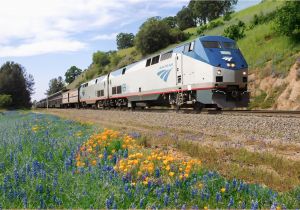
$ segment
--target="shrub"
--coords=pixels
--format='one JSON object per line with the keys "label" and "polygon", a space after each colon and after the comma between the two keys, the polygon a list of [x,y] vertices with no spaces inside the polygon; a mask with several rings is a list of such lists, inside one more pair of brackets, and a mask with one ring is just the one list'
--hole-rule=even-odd
{"label": "shrub", "polygon": [[299,40],[300,36],[300,12],[299,14],[300,8],[300,2],[296,1],[287,1],[284,6],[277,11],[275,19],[275,25],[274,29],[281,34],[288,36],[292,36],[296,38],[296,40]]}
{"label": "shrub", "polygon": [[245,28],[246,27],[244,22],[240,21],[239,20],[238,24],[234,25],[232,25],[224,29],[224,31],[223,36],[236,40],[238,40],[244,37],[245,37],[245,32],[244,34]]}
{"label": "shrub", "polygon": [[199,27],[198,26],[197,33],[199,35],[203,35],[204,31],[207,30],[207,25],[203,25]]}
{"label": "shrub", "polygon": [[3,94],[4,95],[0,95],[0,108],[5,108],[9,107],[12,103],[12,100],[11,95],[7,95]]}
{"label": "shrub", "polygon": [[178,28],[174,28],[170,30],[170,37],[171,43],[176,43],[184,41],[188,39],[189,37],[190,36],[186,33],[185,33]]}
{"label": "shrub", "polygon": [[226,21],[232,20],[231,19],[231,14],[233,14],[229,12],[227,13],[223,16],[223,20]]}
{"label": "shrub", "polygon": [[218,20],[216,21],[212,21],[208,24],[207,29],[212,29],[225,24],[224,23],[222,20]]}

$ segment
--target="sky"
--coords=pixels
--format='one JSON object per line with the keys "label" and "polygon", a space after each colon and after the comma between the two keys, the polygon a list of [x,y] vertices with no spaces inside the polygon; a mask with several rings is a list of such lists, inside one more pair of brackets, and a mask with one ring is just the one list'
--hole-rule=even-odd
{"label": "sky", "polygon": [[[0,66],[7,61],[12,61],[20,64],[25,68],[27,73],[33,75],[35,82],[35,94],[32,96],[33,100],[39,100],[46,97],[44,94],[48,88],[49,79],[64,75],[67,70],[74,65],[84,70],[92,63],[92,54],[98,50],[103,51],[116,50],[116,35],[121,32],[136,34],[141,24],[150,17],[157,16],[165,17],[170,16],[175,16],[180,9],[188,4],[189,0],[82,0],[0,0]],[[260,2],[260,0],[240,0],[234,9],[238,11]]]}

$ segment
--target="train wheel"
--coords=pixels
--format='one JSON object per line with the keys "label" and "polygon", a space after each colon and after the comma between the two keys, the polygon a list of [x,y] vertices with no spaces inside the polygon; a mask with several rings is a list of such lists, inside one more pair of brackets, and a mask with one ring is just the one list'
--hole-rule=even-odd
{"label": "train wheel", "polygon": [[204,107],[205,106],[201,103],[200,102],[196,102],[194,105],[193,109],[197,112],[201,112]]}

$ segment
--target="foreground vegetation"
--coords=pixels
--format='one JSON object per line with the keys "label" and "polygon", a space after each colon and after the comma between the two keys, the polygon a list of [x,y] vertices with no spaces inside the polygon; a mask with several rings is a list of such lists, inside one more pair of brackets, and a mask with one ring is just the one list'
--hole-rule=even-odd
{"label": "foreground vegetation", "polygon": [[98,131],[97,127],[84,123],[78,123],[47,115],[29,113],[5,112],[5,116],[0,116],[0,154],[2,158],[0,162],[0,208],[7,208],[254,208],[299,208],[300,188],[284,193],[278,193],[268,188],[255,184],[249,184],[241,180],[233,179],[227,180],[215,172],[206,170],[199,159],[192,159],[180,152],[159,147],[153,148],[147,147],[146,142],[142,139],[135,140],[133,137],[110,130]]}

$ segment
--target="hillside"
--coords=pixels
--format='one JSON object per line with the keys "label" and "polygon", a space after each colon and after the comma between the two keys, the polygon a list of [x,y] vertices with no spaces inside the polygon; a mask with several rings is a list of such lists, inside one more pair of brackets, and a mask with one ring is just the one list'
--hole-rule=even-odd
{"label": "hillside", "polygon": [[[287,84],[290,80],[295,82],[296,87],[299,83],[297,77],[300,68],[295,63],[299,57],[300,43],[293,41],[287,37],[277,34],[272,30],[273,24],[271,20],[255,25],[251,27],[255,14],[259,17],[267,17],[278,8],[283,5],[284,1],[265,1],[256,5],[232,14],[230,20],[225,21],[221,17],[212,22],[222,22],[221,25],[202,31],[203,35],[222,35],[225,28],[230,25],[235,24],[240,20],[246,24],[245,37],[239,40],[238,44],[249,65],[250,81],[250,89],[252,97],[250,108],[269,108],[300,109],[300,107],[293,105],[300,101],[300,93],[296,92],[293,97],[295,99],[291,105],[277,106],[283,103],[281,100],[288,97],[287,95],[289,91],[285,90],[290,86]],[[130,48],[118,51],[117,54],[121,59],[117,65],[109,65],[105,67],[105,71],[108,72],[136,61],[143,57],[134,47]],[[81,83],[97,76],[97,68],[93,65],[72,83],[67,87],[70,89],[76,87]],[[200,35],[196,32],[200,29],[197,27],[186,29],[185,32],[190,34],[189,41]],[[278,79],[286,81],[275,87],[265,84],[270,76],[273,81]],[[176,46],[175,44],[169,46],[164,50]],[[285,98],[279,96],[285,92]],[[295,73],[290,73],[291,67]]]}

